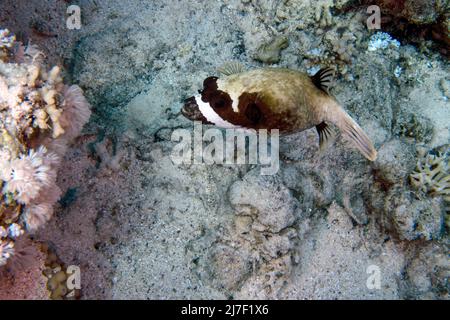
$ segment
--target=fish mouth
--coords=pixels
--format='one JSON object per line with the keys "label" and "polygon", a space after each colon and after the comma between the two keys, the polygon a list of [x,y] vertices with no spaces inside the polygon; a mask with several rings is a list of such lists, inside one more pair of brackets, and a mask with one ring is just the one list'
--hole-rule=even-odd
{"label": "fish mouth", "polygon": [[184,101],[184,104],[181,110],[182,115],[186,117],[188,119],[194,121],[201,121],[205,124],[209,124],[209,123],[206,119],[201,112],[197,103],[196,98],[197,97],[193,96]]}
{"label": "fish mouth", "polygon": [[184,101],[184,104],[181,110],[181,113],[187,118],[191,120],[196,120],[195,118],[197,117],[200,112],[201,115],[198,105],[194,96],[192,96]]}

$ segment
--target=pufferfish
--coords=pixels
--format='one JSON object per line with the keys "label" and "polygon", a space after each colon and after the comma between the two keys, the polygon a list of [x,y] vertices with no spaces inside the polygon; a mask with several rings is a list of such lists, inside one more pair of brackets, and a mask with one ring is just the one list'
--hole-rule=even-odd
{"label": "pufferfish", "polygon": [[377,153],[370,139],[361,128],[340,105],[337,101],[328,91],[334,72],[329,68],[320,69],[314,76],[295,70],[279,68],[266,68],[244,71],[241,65],[234,63],[225,66],[218,70],[226,77],[220,78],[213,76],[206,78],[203,83],[203,88],[198,95],[188,98],[182,108],[181,113],[190,120],[197,120],[223,128],[264,129],[278,129],[281,134],[291,134],[315,127],[319,137],[319,144],[321,151],[334,140],[334,131],[329,127],[330,122],[340,129],[342,135],[354,145],[368,160],[375,161]]}

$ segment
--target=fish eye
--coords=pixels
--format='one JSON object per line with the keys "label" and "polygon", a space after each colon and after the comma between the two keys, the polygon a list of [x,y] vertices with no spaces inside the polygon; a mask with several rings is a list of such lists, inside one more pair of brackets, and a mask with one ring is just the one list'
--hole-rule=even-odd
{"label": "fish eye", "polygon": [[260,109],[256,103],[250,103],[245,110],[245,115],[250,122],[254,125],[258,124],[262,119],[262,113]]}

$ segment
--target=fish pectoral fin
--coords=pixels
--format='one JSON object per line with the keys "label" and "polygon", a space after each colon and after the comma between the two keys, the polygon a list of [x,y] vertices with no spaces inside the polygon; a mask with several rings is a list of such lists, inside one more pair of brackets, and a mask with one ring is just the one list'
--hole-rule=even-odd
{"label": "fish pectoral fin", "polygon": [[333,144],[336,138],[336,133],[327,123],[323,122],[319,123],[321,124],[316,125],[316,129],[318,133],[319,137],[319,148],[320,152],[322,152],[328,148],[329,146]]}
{"label": "fish pectoral fin", "polygon": [[329,67],[328,67],[320,69],[314,76],[311,77],[311,78],[316,87],[325,92],[329,94],[329,90],[332,86],[334,81],[335,74],[335,70]]}
{"label": "fish pectoral fin", "polygon": [[245,71],[245,67],[240,62],[234,61],[230,61],[232,62],[227,62],[217,69],[218,72],[226,76],[230,76],[229,75],[241,73]]}

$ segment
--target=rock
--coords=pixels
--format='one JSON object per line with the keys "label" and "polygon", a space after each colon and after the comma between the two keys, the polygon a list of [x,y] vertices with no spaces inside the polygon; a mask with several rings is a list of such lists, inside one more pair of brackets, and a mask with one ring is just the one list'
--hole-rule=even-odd
{"label": "rock", "polygon": [[292,243],[287,236],[284,236],[276,234],[274,235],[269,235],[263,245],[264,247],[265,252],[271,256],[272,258],[276,258],[281,256],[287,254],[290,249],[291,249],[293,244]]}
{"label": "rock", "polygon": [[419,199],[414,196],[410,190],[402,190],[395,188],[390,193],[386,199],[385,206],[385,211],[388,217],[399,236],[403,240],[412,240],[421,239],[430,240],[440,238],[442,234],[443,220],[442,199],[426,197],[423,199]]}
{"label": "rock", "polygon": [[431,24],[437,21],[437,20],[445,11],[444,1],[436,0],[409,0],[403,1],[381,0],[371,1],[372,4],[376,4],[380,6],[385,14],[387,14],[406,19],[411,23],[416,24]]}
{"label": "rock", "polygon": [[282,184],[281,179],[277,176],[263,176],[259,174],[259,169],[250,171],[241,181],[236,182],[230,187],[229,194],[229,199],[232,205],[239,211],[247,209],[250,207],[257,209],[256,220],[268,228],[272,232],[277,232],[293,224],[295,219],[295,213],[298,207],[298,201],[293,197],[288,189]]}
{"label": "rock", "polygon": [[429,243],[418,249],[408,263],[408,267],[405,271],[404,280],[401,285],[401,292],[405,299],[441,299],[448,300],[450,288],[448,282],[450,263],[448,257],[448,247],[442,244]]}
{"label": "rock", "polygon": [[375,168],[378,172],[377,175],[378,180],[385,180],[385,184],[389,184],[391,185],[399,183],[406,180],[408,174],[415,167],[415,149],[414,145],[405,142],[401,140],[392,139],[381,146],[378,150],[378,156],[375,162]]}
{"label": "rock", "polygon": [[216,287],[230,291],[239,289],[240,286],[246,277],[251,271],[251,261],[243,254],[240,251],[225,245],[216,245],[209,253],[208,263],[210,264],[209,274],[211,281]]}

